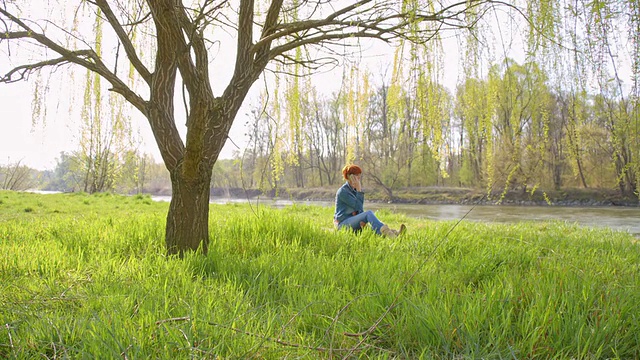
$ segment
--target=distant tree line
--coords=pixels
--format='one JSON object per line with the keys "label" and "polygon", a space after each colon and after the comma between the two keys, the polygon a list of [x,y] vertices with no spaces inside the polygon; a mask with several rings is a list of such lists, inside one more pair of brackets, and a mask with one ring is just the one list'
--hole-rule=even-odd
{"label": "distant tree line", "polygon": [[[87,162],[86,154],[61,152],[57,159],[55,168],[51,170],[39,170],[23,165],[21,161],[11,162],[5,165],[0,165],[0,190],[11,190],[16,191],[35,190],[69,192],[85,192],[89,193],[108,192],[127,194],[149,193],[171,195],[171,184],[168,172],[163,164],[158,162],[149,154],[140,154],[132,150],[125,157],[113,156],[102,163],[103,168],[93,168],[87,164],[95,163],[95,159]],[[237,164],[239,160],[227,159],[220,159],[214,168],[214,176],[211,183],[212,188],[232,188],[241,189],[243,185]]]}
{"label": "distant tree line", "polygon": [[17,191],[34,190],[69,192],[85,192],[89,193],[104,192],[113,192],[126,194],[141,193],[160,193],[170,191],[169,175],[163,165],[155,162],[153,158],[147,154],[138,155],[135,151],[128,151],[125,156],[111,156],[100,162],[100,166],[96,166],[96,158],[88,160],[86,155],[79,151],[74,153],[61,152],[56,161],[56,167],[52,170],[41,170],[32,169],[24,165],[19,161],[0,166],[0,189]]}
{"label": "distant tree line", "polygon": [[22,164],[20,160],[16,162],[13,162],[6,165],[0,165],[0,189],[5,190],[22,191],[34,187],[37,183],[37,172]]}
{"label": "distant tree line", "polygon": [[[303,84],[293,106],[286,102],[294,97],[288,95],[280,104],[255,107],[248,125],[249,144],[232,169],[219,169],[221,174],[229,171],[242,173],[242,185],[262,189],[335,186],[341,182],[340,169],[347,161],[364,165],[368,184],[381,187],[390,193],[398,187],[453,186],[531,192],[541,189],[586,188],[601,189],[617,189],[624,195],[637,194],[640,150],[638,101],[636,97],[622,93],[616,83],[600,88],[598,95],[552,86],[547,74],[535,63],[519,64],[509,58],[501,64],[492,66],[486,79],[468,77],[452,93],[442,86],[423,77],[412,83],[394,81],[371,87],[367,73],[352,81],[356,86],[322,98],[313,86]],[[278,108],[295,108],[300,119],[292,124],[288,110],[278,119]]]}
{"label": "distant tree line", "polygon": [[[486,79],[468,78],[458,85],[454,93],[440,85],[422,78],[414,83],[394,81],[373,86],[368,74],[354,76],[351,80],[352,88],[324,96],[308,82],[288,86],[279,103],[261,98],[252,111],[246,125],[248,142],[246,148],[236,152],[234,159],[220,159],[214,166],[210,187],[256,189],[268,192],[279,189],[306,187],[335,187],[342,182],[340,171],[346,162],[360,163],[365,169],[367,186],[379,187],[390,195],[397,188],[430,186],[469,187],[496,191],[519,190],[526,192],[548,189],[560,190],[569,188],[616,189],[626,196],[637,194],[640,150],[638,103],[636,98],[623,94],[616,86],[606,87],[598,95],[552,87],[546,73],[535,63],[519,64],[507,58],[502,64],[492,66]],[[54,171],[37,172],[17,163],[0,167],[0,183],[3,189],[21,190],[36,187],[44,190],[97,192],[110,191],[125,193],[171,193],[168,171],[150,156],[129,148],[91,147],[84,146],[72,154],[61,153]]]}

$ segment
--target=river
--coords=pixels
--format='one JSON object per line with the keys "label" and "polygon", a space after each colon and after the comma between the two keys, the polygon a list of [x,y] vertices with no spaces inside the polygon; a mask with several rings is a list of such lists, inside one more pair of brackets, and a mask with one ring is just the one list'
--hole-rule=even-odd
{"label": "river", "polygon": [[[459,220],[467,214],[465,220],[470,221],[504,223],[512,223],[524,221],[564,221],[590,227],[606,227],[616,230],[628,232],[640,238],[640,207],[616,207],[612,206],[592,207],[548,206],[474,205],[433,205],[411,204],[393,204],[366,202],[366,208],[371,210],[386,209],[413,217],[435,220]],[[278,207],[289,206],[293,204],[302,204],[333,207],[335,203],[327,201],[305,201],[271,200],[266,199],[256,200],[252,199],[250,203]],[[210,202],[219,204],[232,203],[248,203],[247,199],[237,199],[215,198]],[[169,201],[170,197],[166,196],[154,196],[153,199],[159,201]]]}

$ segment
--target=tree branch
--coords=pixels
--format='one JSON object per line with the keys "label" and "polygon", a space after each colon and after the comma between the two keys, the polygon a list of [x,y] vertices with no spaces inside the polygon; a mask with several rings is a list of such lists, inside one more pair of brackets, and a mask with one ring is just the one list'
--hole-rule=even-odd
{"label": "tree branch", "polygon": [[[355,13],[353,11],[371,2],[370,0],[364,0],[339,10],[322,19],[301,21],[280,25],[277,31],[263,32],[263,37],[253,46],[256,52],[276,40],[291,37],[295,37],[270,52],[270,59],[285,52],[300,46],[319,43],[324,41],[345,39],[350,37],[359,38],[374,38],[387,42],[393,39],[407,39],[411,37],[414,41],[421,36],[428,39],[441,30],[443,25],[448,25],[453,28],[466,28],[457,18],[463,11],[459,11],[448,15],[446,13],[457,7],[467,5],[467,2],[458,2],[431,14],[420,13],[412,14],[405,12],[388,13],[384,15],[385,8],[377,5]],[[441,25],[435,29],[420,29],[411,35],[402,30],[412,24],[421,22],[439,22]],[[476,7],[492,1],[474,1],[465,8]],[[362,18],[352,19],[359,14],[364,16]],[[308,30],[317,30],[309,34]],[[376,16],[370,16],[375,13],[380,13]],[[344,32],[348,29],[355,29],[351,31]],[[453,19],[457,22],[447,22]]]}
{"label": "tree branch", "polygon": [[139,58],[131,41],[122,26],[119,22],[108,3],[104,0],[95,0],[93,3],[101,9],[107,20],[112,27],[118,37],[124,48],[128,58],[144,80],[149,84],[151,80],[151,73],[144,65]]}
{"label": "tree branch", "polygon": [[[150,101],[152,109],[152,115],[149,119],[167,169],[171,172],[177,169],[184,159],[185,146],[175,124],[174,101],[175,87],[178,67],[184,52],[188,52],[183,33],[179,25],[175,7],[179,1],[173,0],[155,0],[148,2],[156,30],[156,40],[157,46],[155,67],[151,84],[151,96]],[[193,132],[189,128],[188,133]]]}
{"label": "tree branch", "polygon": [[285,53],[298,47],[314,44],[318,44],[321,42],[326,42],[330,40],[338,40],[352,38],[356,37],[361,38],[372,38],[387,41],[387,40],[381,38],[377,35],[364,32],[349,32],[351,33],[333,34],[329,34],[321,35],[304,39],[297,41],[292,41],[283,45],[273,48],[270,52],[270,59],[272,59],[279,55],[283,55]]}
{"label": "tree branch", "polygon": [[[269,38],[275,31],[278,19],[278,16],[282,7],[283,1],[281,0],[273,0],[269,8],[263,28],[261,39]],[[267,40],[263,41],[260,41],[254,45],[255,61],[264,68],[271,57],[268,56],[272,41]]]}
{"label": "tree branch", "polygon": [[[253,53],[254,46],[253,42],[254,6],[254,0],[241,0],[240,4],[239,15],[237,48],[236,59],[233,76],[229,84],[226,88],[222,96],[224,105],[224,116],[227,117],[231,114],[235,115],[248,91],[248,90],[267,64],[255,64]],[[282,0],[275,0],[276,4]],[[272,5],[270,12],[274,11]]]}
{"label": "tree branch", "polygon": [[[23,78],[28,72],[36,70],[48,65],[56,65],[61,64],[65,61],[77,64],[97,73],[107,80],[113,87],[111,90],[123,95],[127,100],[144,114],[146,114],[146,103],[139,95],[134,92],[112,72],[108,69],[96,53],[91,49],[73,51],[63,47],[46,36],[33,30],[25,23],[15,16],[0,7],[0,13],[26,31],[11,32],[5,33],[5,38],[14,40],[24,38],[32,39],[61,55],[62,59],[53,59],[34,64],[22,66],[10,71],[10,72],[2,77],[3,82],[11,82],[11,74],[22,71]],[[40,66],[33,66],[40,63]]]}
{"label": "tree branch", "polygon": [[[65,57],[60,58],[52,59],[30,64],[21,65],[14,68],[0,78],[0,83],[13,83],[24,80],[27,80],[29,75],[31,73],[44,67],[58,65],[58,66],[63,65],[66,63],[71,63],[71,61]],[[86,50],[81,51],[71,52],[74,56],[79,56],[88,55]],[[20,76],[17,78],[13,78],[14,73]]]}
{"label": "tree branch", "polygon": [[254,15],[253,10],[254,4],[254,0],[241,0],[240,5],[238,31],[238,33],[236,60],[233,78],[245,77],[250,66],[253,65],[252,60],[253,34],[252,36],[253,28],[252,30]]}
{"label": "tree branch", "polygon": [[[253,333],[233,327],[209,321],[207,324],[213,326],[219,327],[233,331],[237,333],[259,338],[265,341],[269,341],[286,347],[306,349],[321,352],[352,352],[359,349],[363,350],[372,347],[372,345],[361,343],[355,348],[339,348],[327,347],[313,346],[289,342],[281,339],[255,333]],[[346,336],[353,336],[353,334],[348,334],[347,332]],[[170,321],[173,319],[169,319],[165,321]],[[182,320],[180,317],[178,320]]]}
{"label": "tree branch", "polygon": [[[221,121],[218,117],[212,115],[212,109],[215,103],[208,73],[209,66],[207,50],[203,33],[206,22],[201,29],[196,21],[203,20],[207,1],[201,9],[197,20],[192,20],[184,7],[177,9],[177,15],[181,28],[189,40],[187,47],[192,47],[195,58],[195,65],[189,51],[179,55],[179,68],[186,86],[190,94],[190,107],[192,116],[187,117],[187,125],[188,131],[186,139],[187,144],[184,165],[183,169],[196,173],[198,168],[203,161],[209,166],[213,167],[213,162],[207,149],[211,148],[208,144],[216,134],[214,122]],[[218,5],[224,6],[224,2]]]}
{"label": "tree branch", "polygon": [[177,10],[177,15],[179,19],[180,25],[189,40],[190,43],[184,45],[190,45],[194,52],[195,56],[195,64],[192,62],[188,51],[185,55],[186,58],[180,61],[180,70],[186,85],[190,93],[194,95],[197,90],[196,87],[200,85],[200,80],[203,80],[210,88],[208,72],[208,53],[202,33],[194,21],[190,19],[184,7]]}
{"label": "tree branch", "polygon": [[[206,0],[201,6],[198,12],[198,16],[190,21],[194,26],[196,28],[204,28],[214,20],[217,18],[211,15],[220,9],[224,8],[228,4],[228,0],[220,0],[220,3],[211,7],[211,8],[207,10],[207,7],[212,4],[215,0]],[[187,8],[185,7],[182,9],[186,10]],[[209,21],[208,18],[212,18]]]}

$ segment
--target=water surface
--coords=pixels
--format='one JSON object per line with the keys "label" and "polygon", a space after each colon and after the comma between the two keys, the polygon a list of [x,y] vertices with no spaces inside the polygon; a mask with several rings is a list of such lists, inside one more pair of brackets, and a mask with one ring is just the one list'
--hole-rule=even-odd
{"label": "water surface", "polygon": [[[497,223],[515,223],[525,221],[560,221],[590,227],[607,227],[615,230],[626,231],[640,238],[640,207],[618,207],[612,206],[590,207],[555,206],[483,205],[434,205],[412,204],[393,204],[366,202],[365,207],[372,210],[387,209],[394,212],[403,213],[411,217],[435,220],[458,220],[464,217],[464,221],[492,222]],[[251,199],[251,204],[278,207],[289,206],[293,204],[304,204],[331,207],[335,206],[333,202],[322,201],[259,200]],[[237,199],[213,198],[210,202],[219,204],[232,203],[247,203],[248,199]],[[168,201],[171,197],[152,197],[157,201]]]}

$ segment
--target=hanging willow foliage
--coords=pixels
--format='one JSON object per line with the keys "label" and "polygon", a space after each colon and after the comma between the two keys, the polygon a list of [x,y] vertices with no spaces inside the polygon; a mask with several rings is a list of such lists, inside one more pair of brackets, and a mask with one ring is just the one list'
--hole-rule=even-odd
{"label": "hanging willow foliage", "polygon": [[32,127],[39,123],[45,123],[46,119],[46,105],[44,105],[44,101],[48,87],[47,85],[43,83],[42,76],[41,72],[38,72],[33,87],[33,97],[31,102],[32,118]]}
{"label": "hanging willow foliage", "polygon": [[303,144],[302,143],[301,130],[304,126],[304,119],[301,113],[301,104],[303,95],[301,91],[300,81],[301,73],[301,51],[298,47],[295,52],[295,62],[292,75],[286,79],[287,87],[287,92],[285,96],[286,102],[285,101],[288,121],[287,131],[288,133],[288,143],[291,149],[287,153],[287,162],[292,165],[297,165],[299,156],[302,151]]}
{"label": "hanging willow foliage", "polygon": [[[78,165],[83,175],[82,185],[84,191],[89,192],[109,191],[121,180],[123,168],[121,164],[125,164],[129,150],[135,146],[132,141],[133,135],[131,124],[131,119],[128,115],[128,106],[123,98],[110,92],[105,92],[101,77],[97,74],[88,70],[85,79],[85,88],[83,98],[83,104],[80,115],[82,121],[78,155],[82,162]],[[95,36],[93,47],[98,56],[102,56],[104,43],[103,24],[102,14],[98,11],[95,16],[94,31]],[[130,75],[129,82],[135,82],[134,78]]]}
{"label": "hanging willow foliage", "polygon": [[[617,57],[610,50],[620,51],[620,46],[613,46],[611,33],[623,33],[619,15],[624,13],[621,2],[599,1],[586,3],[571,1],[557,2],[546,0],[537,2],[527,2],[523,10],[533,27],[526,27],[518,36],[512,33],[519,25],[513,13],[497,14],[494,20],[499,23],[501,33],[492,37],[486,34],[497,26],[488,22],[477,23],[481,17],[472,7],[465,14],[465,21],[475,26],[467,31],[464,46],[459,52],[464,55],[455,111],[460,126],[451,122],[451,98],[442,84],[444,50],[437,35],[425,43],[417,44],[408,41],[425,24],[413,23],[404,40],[399,41],[394,51],[392,72],[388,87],[382,87],[386,102],[378,107],[386,113],[375,120],[363,121],[370,78],[360,67],[344,67],[340,106],[346,140],[345,162],[353,161],[374,142],[366,136],[374,136],[377,148],[367,161],[378,161],[388,168],[404,162],[402,171],[411,172],[413,143],[420,143],[422,160],[435,162],[441,178],[447,178],[453,157],[459,156],[463,168],[467,169],[466,180],[472,184],[481,183],[489,191],[506,191],[517,186],[532,194],[546,182],[551,182],[549,175],[542,175],[544,166],[568,167],[586,188],[589,178],[585,173],[585,157],[598,158],[585,153],[586,142],[599,142],[593,136],[612,139],[611,158],[619,162],[619,180],[630,184],[637,173],[637,96],[627,93],[623,104],[617,97],[624,93],[610,66],[599,66]],[[590,104],[593,100],[594,83],[609,94],[607,119],[615,118],[609,135],[603,135],[594,130]],[[299,125],[295,103],[302,103],[297,94],[307,94],[294,85],[287,101],[292,102],[288,114],[290,131],[287,143],[295,155],[298,142],[295,130]],[[638,38],[632,30],[638,27],[636,3],[624,5],[631,9],[628,25],[632,40]],[[507,46],[521,45],[524,61],[520,64],[507,58]],[[418,5],[417,1],[407,0],[398,4],[410,15]],[[637,50],[632,50],[632,64],[637,64]],[[411,123],[415,117],[421,127],[415,129]],[[365,123],[376,128],[362,132]],[[629,48],[635,49],[638,42],[633,42]],[[558,174],[557,184],[561,183],[562,174]],[[604,87],[607,82],[618,85]],[[457,145],[461,150],[451,150]]]}
{"label": "hanging willow foliage", "polygon": [[[448,176],[456,177],[455,161],[461,162],[469,182],[490,188],[513,185],[531,189],[548,180],[548,175],[530,176],[546,162],[567,170],[556,179],[585,187],[608,183],[591,175],[597,161],[608,156],[605,167],[613,169],[620,186],[626,191],[636,191],[640,168],[639,106],[640,40],[640,12],[637,0],[556,1],[548,0],[509,3],[518,7],[483,8],[474,2],[454,17],[472,27],[460,33],[465,45],[457,52],[462,55],[455,116],[452,120],[451,98],[443,86],[444,52],[440,35],[449,36],[449,31],[427,38],[424,29],[435,29],[444,24],[418,17],[435,10],[439,3],[405,0],[396,2],[358,2],[349,20],[398,10],[409,19],[403,26],[403,34],[393,39],[393,71],[388,88],[369,90],[375,80],[360,63],[342,68],[344,83],[339,104],[340,136],[347,145],[337,147],[343,155],[339,161],[358,161],[373,142],[366,136],[374,136],[377,148],[370,152],[388,165],[387,174],[402,171],[411,176],[412,161],[424,160],[422,169],[436,174],[441,182]],[[279,78],[269,111],[273,134],[272,168],[275,181],[279,180],[287,167],[303,167],[305,152],[311,148],[305,135],[307,94],[314,93],[296,77],[308,75],[303,69],[316,60],[313,44],[308,43],[301,47],[292,46],[280,60],[293,66],[284,69],[276,64],[276,72],[294,74],[294,78]],[[84,80],[81,109],[71,109],[69,118],[81,110],[86,129],[86,151],[94,155],[109,146],[113,157],[133,134],[127,108],[107,94],[106,81],[93,76]],[[117,54],[120,49],[102,38],[100,21],[93,9],[99,2],[84,1],[74,16],[61,19],[64,26],[52,20],[70,36],[55,38],[59,43],[75,49],[88,47],[106,58],[105,65],[144,101],[148,95],[148,88],[140,88],[134,65],[124,53],[114,60],[106,56],[113,50]],[[114,7],[132,45],[146,68],[153,69],[156,41],[153,17],[146,2],[126,2]],[[328,2],[317,2],[318,8],[307,8],[310,2],[289,1],[276,24],[304,26]],[[33,122],[42,121],[47,117],[44,101],[48,91],[46,75],[36,77],[33,101]],[[351,47],[356,33],[348,39],[335,38],[319,46],[331,50],[330,58]],[[256,2],[253,29],[258,30],[270,7],[270,2]],[[298,32],[294,26],[278,45],[286,44],[324,29],[308,29]],[[206,2],[203,8],[191,7],[183,9],[187,17],[197,18],[212,2]],[[210,15],[211,24],[198,23],[208,37],[220,24]],[[80,29],[82,17],[94,21],[93,28]],[[384,109],[384,116],[375,117],[370,108]],[[376,104],[378,93],[386,94],[384,105]],[[518,60],[512,63],[507,59],[512,49]],[[235,4],[229,3],[228,10],[237,15]],[[122,138],[110,138],[109,132],[122,134]],[[85,34],[91,34],[79,44],[74,43]],[[55,8],[46,15],[62,15]],[[556,142],[557,149],[551,149],[551,135]],[[629,63],[630,71],[622,70],[621,66]],[[598,152],[592,149],[592,144],[599,144]],[[108,14],[97,13],[105,20]]]}
{"label": "hanging willow foliage", "polygon": [[[612,160],[616,168],[619,188],[624,192],[638,192],[638,181],[640,150],[638,146],[637,117],[634,109],[638,105],[632,103],[634,97],[625,90],[618,69],[617,57],[621,55],[624,48],[620,34],[626,32],[621,30],[622,24],[633,27],[633,23],[621,22],[618,14],[625,10],[622,3],[601,1],[595,1],[586,5],[585,20],[588,35],[587,42],[587,50],[599,64],[594,63],[593,68],[600,91],[601,106],[606,108],[606,116],[609,122],[610,135],[612,139]],[[637,52],[630,57],[638,57]],[[609,64],[609,66],[602,66],[602,64]],[[609,69],[614,73],[610,74]]]}
{"label": "hanging willow foliage", "polygon": [[357,145],[357,131],[356,127],[357,121],[355,110],[356,104],[356,79],[354,79],[354,74],[355,70],[352,66],[348,66],[343,73],[343,84],[347,87],[340,92],[343,94],[343,115],[347,137],[345,163],[353,163],[356,159]]}
{"label": "hanging willow foliage", "polygon": [[275,84],[273,92],[273,97],[271,97],[271,106],[270,113],[273,120],[274,126],[272,127],[274,130],[270,137],[272,139],[272,143],[270,156],[273,182],[272,186],[275,187],[277,183],[284,171],[284,166],[281,155],[282,151],[281,140],[279,134],[280,124],[281,118],[280,114],[279,89],[280,80],[277,76],[275,79]]}
{"label": "hanging willow foliage", "polygon": [[366,70],[361,70],[358,66],[359,80],[358,84],[357,99],[357,126],[358,140],[360,138],[358,151],[360,154],[364,154],[366,143],[364,140],[365,135],[364,134],[367,118],[369,105],[369,101],[372,95],[369,80],[370,82],[370,73]]}

